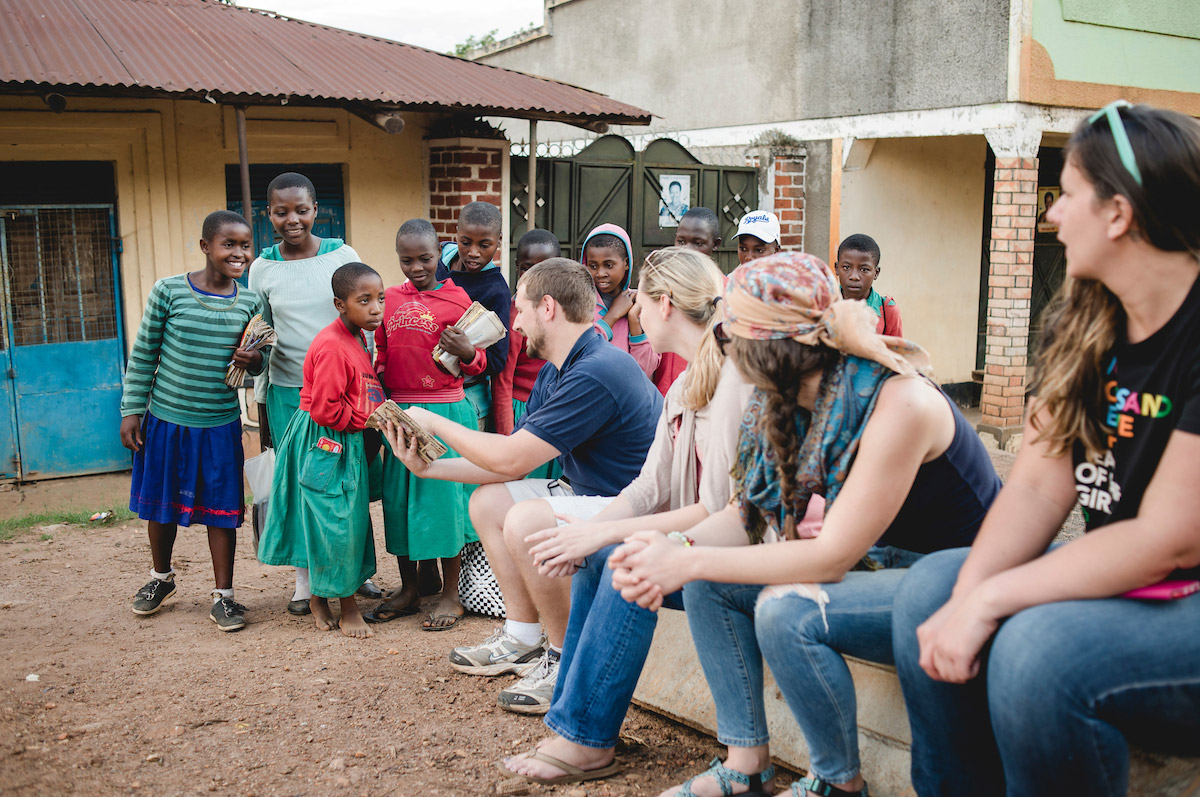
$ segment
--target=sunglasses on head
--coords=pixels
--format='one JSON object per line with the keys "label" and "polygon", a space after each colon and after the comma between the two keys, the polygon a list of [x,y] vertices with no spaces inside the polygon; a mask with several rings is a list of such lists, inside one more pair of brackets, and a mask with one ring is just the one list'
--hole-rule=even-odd
{"label": "sunglasses on head", "polygon": [[1129,108],[1133,106],[1127,100],[1116,100],[1093,113],[1088,119],[1089,124],[1095,124],[1099,119],[1103,118],[1107,120],[1120,158],[1125,168],[1141,187],[1143,182],[1130,139],[1128,135],[1119,112],[1121,108]]}

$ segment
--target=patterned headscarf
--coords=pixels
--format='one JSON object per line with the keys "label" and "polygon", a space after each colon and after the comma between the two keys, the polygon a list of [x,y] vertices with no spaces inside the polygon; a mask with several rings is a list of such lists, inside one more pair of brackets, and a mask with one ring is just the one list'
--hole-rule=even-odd
{"label": "patterned headscarf", "polygon": [[909,374],[928,371],[929,359],[925,349],[906,339],[876,334],[877,317],[864,301],[842,299],[838,283],[827,265],[817,257],[805,253],[786,252],[751,261],[730,274],[724,297],[724,329],[728,334],[749,339],[761,340],[789,338],[808,345],[822,344],[847,354],[875,361],[896,373]]}
{"label": "patterned headscarf", "polygon": [[759,542],[767,531],[793,537],[797,521],[804,516],[811,494],[824,495],[827,512],[836,498],[855,458],[860,439],[885,380],[896,374],[913,375],[927,371],[929,359],[923,348],[905,339],[876,335],[876,316],[864,302],[843,300],[836,280],[822,260],[808,254],[786,252],[751,261],[732,272],[725,292],[723,329],[729,334],[752,340],[791,339],[806,345],[824,345],[845,354],[823,374],[813,413],[796,407],[797,436],[801,441],[791,507],[783,506],[778,463],[760,425],[767,397],[756,388],[744,413],[733,474],[744,526],[752,541]]}

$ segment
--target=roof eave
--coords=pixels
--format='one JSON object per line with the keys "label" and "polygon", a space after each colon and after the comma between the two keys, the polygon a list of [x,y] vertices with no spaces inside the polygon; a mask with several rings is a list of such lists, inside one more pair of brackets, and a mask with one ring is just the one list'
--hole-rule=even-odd
{"label": "roof eave", "polygon": [[28,82],[0,82],[0,94],[43,94],[52,92],[78,96],[124,97],[142,99],[166,99],[199,101],[220,104],[270,107],[291,106],[343,108],[354,112],[409,111],[425,113],[469,113],[476,116],[492,116],[528,120],[559,122],[595,131],[614,124],[644,126],[651,124],[652,114],[636,115],[614,114],[574,114],[543,110],[490,106],[445,105],[429,103],[401,104],[358,98],[336,98],[294,94],[267,95],[255,94],[229,94],[221,92],[189,89],[176,91],[155,87],[129,86],[117,84],[71,84]]}

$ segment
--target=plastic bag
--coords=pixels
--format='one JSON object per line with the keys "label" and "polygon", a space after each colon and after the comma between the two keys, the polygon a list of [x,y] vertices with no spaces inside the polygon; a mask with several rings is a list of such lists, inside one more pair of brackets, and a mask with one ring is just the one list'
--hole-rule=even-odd
{"label": "plastic bag", "polygon": [[260,536],[266,523],[275,465],[275,452],[273,448],[268,448],[262,453],[245,461],[244,472],[253,499],[252,512],[252,529],[256,556],[258,551]]}

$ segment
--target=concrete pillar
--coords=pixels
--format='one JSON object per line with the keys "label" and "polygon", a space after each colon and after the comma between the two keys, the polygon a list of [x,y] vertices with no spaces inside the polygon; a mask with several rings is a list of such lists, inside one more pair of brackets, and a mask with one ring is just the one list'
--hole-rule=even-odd
{"label": "concrete pillar", "polygon": [[994,189],[992,198],[986,326],[984,379],[981,398],[982,421],[978,428],[979,433],[992,436],[999,447],[1015,452],[1020,443],[1029,373],[1028,346],[1031,308],[1034,235],[1037,205],[1038,158],[1041,130],[1031,128],[990,130],[985,133],[995,155]]}

